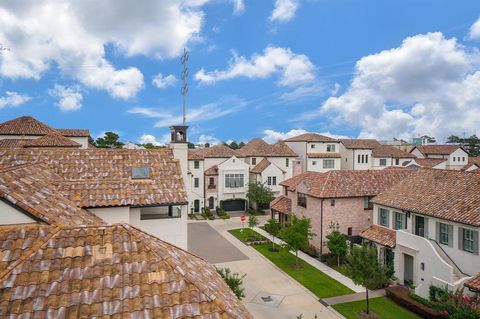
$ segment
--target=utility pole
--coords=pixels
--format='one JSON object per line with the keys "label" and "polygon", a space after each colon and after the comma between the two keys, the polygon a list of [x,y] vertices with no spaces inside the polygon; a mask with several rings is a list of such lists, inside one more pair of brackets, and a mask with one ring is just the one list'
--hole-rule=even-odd
{"label": "utility pole", "polygon": [[187,82],[188,70],[187,65],[189,58],[189,54],[185,47],[184,52],[181,58],[181,62],[183,66],[183,70],[182,75],[183,84],[181,89],[181,93],[183,97],[183,124],[185,127],[186,123],[186,96],[188,92],[188,87]]}

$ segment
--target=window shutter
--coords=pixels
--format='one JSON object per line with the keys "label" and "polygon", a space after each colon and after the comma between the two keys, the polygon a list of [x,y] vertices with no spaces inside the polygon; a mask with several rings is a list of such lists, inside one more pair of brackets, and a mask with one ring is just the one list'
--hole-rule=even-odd
{"label": "window shutter", "polygon": [[435,236],[436,241],[440,243],[440,222],[436,222],[436,238]]}
{"label": "window shutter", "polygon": [[448,228],[448,245],[449,247],[453,247],[453,225],[450,225],[449,223]]}
{"label": "window shutter", "polygon": [[458,249],[463,250],[463,231],[464,229],[460,227],[458,229]]}
{"label": "window shutter", "polygon": [[473,241],[474,239],[473,248],[473,252],[475,255],[479,255],[479,232],[477,231],[473,231]]}
{"label": "window shutter", "polygon": [[424,237],[427,238],[431,238],[431,237],[428,230],[429,227],[428,226],[429,221],[428,218],[424,217]]}

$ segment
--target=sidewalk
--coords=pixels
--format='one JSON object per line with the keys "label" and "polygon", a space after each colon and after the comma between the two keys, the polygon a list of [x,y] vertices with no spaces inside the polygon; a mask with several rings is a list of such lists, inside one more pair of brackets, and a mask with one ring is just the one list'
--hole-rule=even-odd
{"label": "sidewalk", "polygon": [[[352,280],[349,278],[322,263],[318,260],[301,251],[298,252],[298,257],[302,259],[309,264],[314,267],[318,269],[330,277],[336,280],[352,290],[356,293],[364,293],[366,289],[362,286],[354,284]],[[255,227],[255,231],[264,236],[268,238],[272,238],[272,236],[267,232],[260,228]],[[281,244],[285,243],[280,239],[275,237],[275,242]],[[346,297],[351,295],[347,295]]]}
{"label": "sidewalk", "polygon": [[[353,294],[347,295],[339,296],[328,298],[323,299],[323,302],[330,306],[333,305],[351,302],[361,300],[365,300],[366,298],[365,291]],[[385,290],[383,289],[377,289],[379,290],[369,291],[369,298],[372,298],[385,296]]]}

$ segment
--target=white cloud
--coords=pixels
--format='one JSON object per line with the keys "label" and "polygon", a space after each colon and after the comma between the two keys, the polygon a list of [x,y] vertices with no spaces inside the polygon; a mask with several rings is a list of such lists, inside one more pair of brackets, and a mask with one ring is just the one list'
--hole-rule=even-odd
{"label": "white cloud", "polygon": [[70,111],[79,110],[82,106],[83,95],[80,93],[80,89],[78,86],[68,87],[56,84],[53,89],[49,90],[49,94],[53,97],[58,99],[58,102],[55,104],[63,111]]}
{"label": "white cloud", "polygon": [[311,119],[322,116],[332,116],[335,123],[343,125],[347,124],[360,129],[362,136],[382,138],[390,138],[394,137],[406,139],[419,134],[435,135],[439,141],[452,134],[472,133],[480,127],[480,54],[474,50],[470,50],[458,44],[455,38],[447,39],[440,33],[430,33],[406,38],[400,47],[364,57],[357,62],[355,75],[350,86],[343,95],[330,97],[319,110],[304,115]]}
{"label": "white cloud", "polygon": [[296,10],[298,9],[299,4],[299,0],[275,0],[275,4],[274,9],[269,17],[270,21],[274,21],[285,22],[289,21],[295,17]]}
{"label": "white cloud", "polygon": [[280,99],[284,101],[298,101],[304,98],[311,97],[315,97],[322,96],[325,92],[325,88],[323,84],[313,83],[315,84],[297,87],[292,90],[292,91],[284,93],[280,96]]}
{"label": "white cloud", "polygon": [[178,80],[177,79],[174,75],[171,74],[167,76],[164,76],[160,73],[156,75],[152,80],[153,85],[157,87],[158,88],[163,89],[167,88],[176,84]]}
{"label": "white cloud", "polygon": [[[5,1],[0,4],[0,42],[10,47],[12,51],[4,52],[0,57],[0,75],[11,78],[29,78],[40,79],[45,71],[57,66],[62,74],[74,78],[87,87],[105,90],[113,97],[124,99],[132,98],[143,86],[143,74],[135,67],[116,68],[106,57],[105,46],[113,46],[118,53],[128,57],[135,55],[145,55],[158,58],[176,57],[189,43],[198,39],[204,15],[198,6],[203,5],[206,1],[158,0],[148,0],[139,2],[107,0],[103,1],[87,0],[83,1],[51,0],[39,1],[28,0],[24,1]],[[102,18],[97,18],[100,11]]]}
{"label": "white cloud", "polygon": [[[291,129],[290,131],[286,132],[282,132],[268,129],[263,131],[264,135],[263,139],[267,142],[270,143],[274,143],[278,141],[279,140],[283,140],[303,134],[307,133],[309,132],[303,129]],[[318,134],[338,139],[341,138],[348,138],[347,136],[343,135],[334,134],[330,132],[320,132],[322,133],[318,133]]]}
{"label": "white cloud", "polygon": [[475,40],[480,39],[480,17],[470,28],[469,34],[469,38]]}
{"label": "white cloud", "polygon": [[278,83],[281,86],[293,86],[307,83],[315,79],[315,68],[306,55],[293,53],[290,49],[286,48],[272,47],[267,47],[262,54],[255,54],[249,59],[235,54],[231,63],[228,69],[223,71],[215,70],[207,73],[203,68],[195,74],[195,79],[204,84],[212,84],[218,81],[232,79],[237,77],[258,78],[266,78],[276,73],[280,73],[280,79]]}
{"label": "white cloud", "polygon": [[201,144],[203,145],[207,143],[208,143],[211,145],[219,144],[221,142],[216,137],[209,135],[201,134],[199,137],[197,144]]}
{"label": "white cloud", "polygon": [[160,138],[159,139],[154,136],[150,134],[144,134],[139,138],[138,143],[143,144],[148,144],[150,143],[156,146],[163,146],[168,143],[169,143],[170,139],[170,134],[166,134],[164,135]]}
{"label": "white cloud", "polygon": [[13,107],[18,106],[25,103],[30,100],[31,100],[31,97],[27,95],[23,95],[16,92],[9,91],[5,91],[5,96],[1,96],[0,99],[0,109],[11,106]]}
{"label": "white cloud", "polygon": [[232,0],[233,2],[234,8],[234,12],[235,14],[239,14],[243,13],[245,9],[244,0]]}
{"label": "white cloud", "polygon": [[[235,113],[242,109],[246,104],[246,102],[237,98],[227,98],[219,101],[210,103],[194,108],[187,109],[187,115],[186,115],[188,123],[193,123],[209,121],[228,115]],[[178,113],[174,113],[167,111],[161,112],[155,109],[140,107],[129,109],[128,113],[146,116],[152,118],[158,119],[153,126],[158,127],[168,127],[172,125],[179,124],[182,122],[182,115]]]}

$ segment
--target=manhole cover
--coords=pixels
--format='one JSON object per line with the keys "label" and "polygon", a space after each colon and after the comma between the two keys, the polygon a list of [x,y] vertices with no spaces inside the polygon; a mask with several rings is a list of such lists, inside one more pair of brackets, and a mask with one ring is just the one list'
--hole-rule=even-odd
{"label": "manhole cover", "polygon": [[277,295],[266,292],[261,291],[256,295],[252,301],[254,303],[267,306],[270,307],[278,307],[281,303],[283,300],[285,296],[281,295]]}

